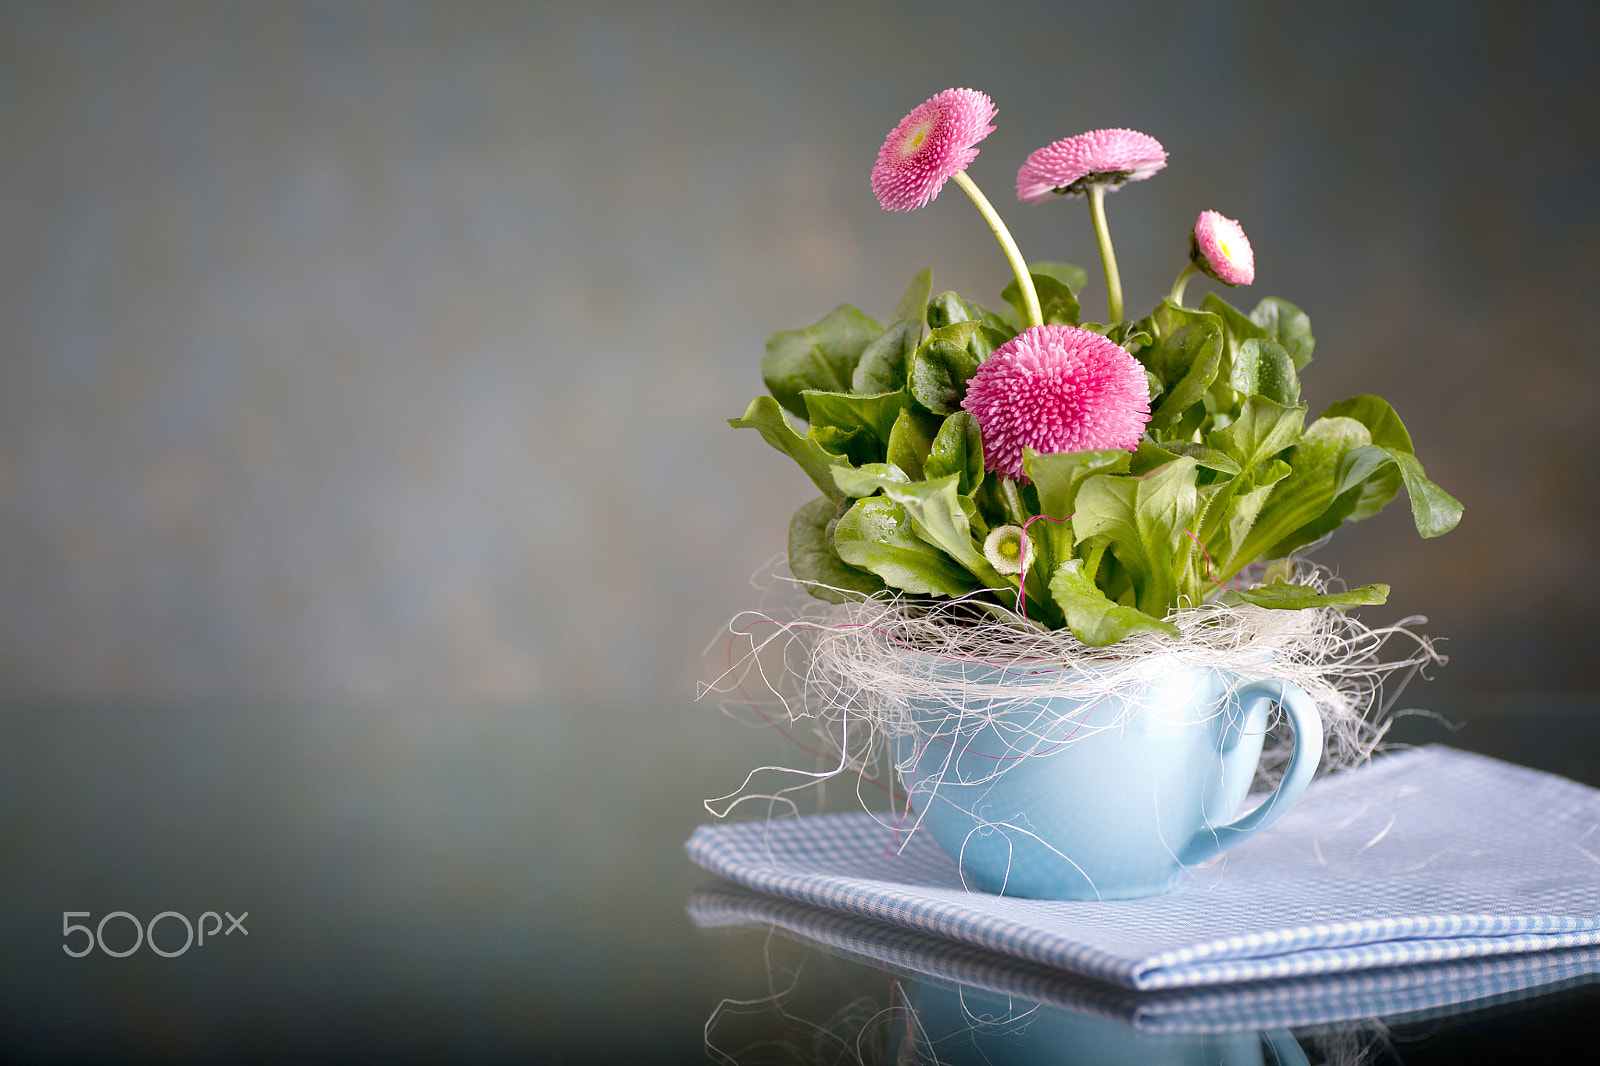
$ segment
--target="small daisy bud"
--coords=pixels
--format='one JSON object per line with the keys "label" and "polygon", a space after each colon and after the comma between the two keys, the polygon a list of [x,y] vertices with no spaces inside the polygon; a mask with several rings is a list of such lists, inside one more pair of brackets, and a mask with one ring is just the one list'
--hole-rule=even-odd
{"label": "small daisy bud", "polygon": [[1252,246],[1238,222],[1227,218],[1217,212],[1208,210],[1200,213],[1191,234],[1191,260],[1197,268],[1210,277],[1231,286],[1253,284],[1255,271]]}

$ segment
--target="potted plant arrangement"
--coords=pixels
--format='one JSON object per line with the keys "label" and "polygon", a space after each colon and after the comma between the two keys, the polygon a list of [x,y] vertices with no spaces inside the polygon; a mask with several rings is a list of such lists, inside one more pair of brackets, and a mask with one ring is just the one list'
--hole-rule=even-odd
{"label": "potted plant arrangement", "polygon": [[[1207,209],[1188,235],[1189,255],[1170,293],[1145,317],[1127,317],[1106,214],[1107,194],[1159,173],[1168,156],[1152,136],[1109,128],[1067,137],[1030,154],[1017,172],[1016,195],[1028,203],[1085,198],[1091,212],[1105,285],[1106,320],[1090,321],[1079,301],[1089,277],[1078,266],[1025,261],[999,215],[966,172],[997,111],[984,93],[948,89],[914,109],[888,134],[872,170],[872,188],[887,211],[925,207],[952,180],[969,196],[995,235],[1014,274],[997,307],[933,289],[929,270],[918,273],[885,325],[849,305],[771,339],[761,366],[768,391],[735,420],[799,463],[820,493],[793,515],[787,553],[793,578],[828,607],[799,674],[807,696],[858,722],[893,762],[909,798],[896,826],[929,830],[979,890],[1045,898],[1112,898],[1152,894],[1279,816],[1312,777],[1324,743],[1358,733],[1375,676],[1398,664],[1376,664],[1369,631],[1341,612],[1386,600],[1385,584],[1340,590],[1296,554],[1407,493],[1419,535],[1437,537],[1458,524],[1462,506],[1427,478],[1400,417],[1378,396],[1354,396],[1309,419],[1299,383],[1315,344],[1306,313],[1272,296],[1245,312],[1213,294],[1190,307],[1185,288],[1198,272],[1230,287],[1254,282],[1253,249],[1238,223]],[[1275,707],[1293,724],[1295,743],[1277,755],[1276,791],[1246,816],[1236,817],[1259,767]]]}

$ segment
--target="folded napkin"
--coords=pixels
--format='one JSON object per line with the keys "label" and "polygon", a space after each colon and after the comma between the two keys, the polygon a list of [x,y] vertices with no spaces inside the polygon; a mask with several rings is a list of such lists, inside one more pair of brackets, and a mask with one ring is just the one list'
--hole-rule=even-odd
{"label": "folded napkin", "polygon": [[691,860],[710,872],[765,892],[895,924],[1131,988],[1151,990],[1249,982],[1600,944],[1600,792],[1554,776],[1439,746],[1385,755],[1360,770],[1316,781],[1278,822],[1206,866],[1191,869],[1176,891],[1143,899],[1099,902],[1045,901],[996,896],[965,888],[956,865],[927,834],[914,834],[897,853],[894,832],[868,813],[698,827],[685,846]]}
{"label": "folded napkin", "polygon": [[1575,948],[1263,982],[1149,992],[1121,988],[934,935],[727,885],[697,890],[685,908],[696,926],[705,930],[753,927],[778,929],[804,944],[866,964],[887,966],[906,976],[958,986],[967,999],[977,992],[1009,997],[1015,1001],[1007,1016],[1026,1015],[1029,1003],[1112,1019],[1143,1033],[1212,1034],[1317,1026],[1375,1019],[1394,1025],[1463,1014],[1600,980],[1600,947]]}

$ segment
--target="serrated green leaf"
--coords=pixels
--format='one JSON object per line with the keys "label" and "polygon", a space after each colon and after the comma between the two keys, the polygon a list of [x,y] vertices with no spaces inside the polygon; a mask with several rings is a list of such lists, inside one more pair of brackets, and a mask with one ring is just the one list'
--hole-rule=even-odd
{"label": "serrated green leaf", "polygon": [[840,558],[830,541],[828,530],[838,516],[835,501],[827,497],[820,497],[797,509],[789,525],[788,556],[791,571],[812,595],[828,602],[839,603],[858,598],[849,593],[868,595],[884,590],[886,586],[876,575],[850,565]]}
{"label": "serrated green leaf", "polygon": [[1178,458],[1180,454],[1145,438],[1140,440],[1136,449],[1132,454],[1127,472],[1136,477],[1144,475]]}
{"label": "serrated green leaf", "polygon": [[1331,607],[1339,609],[1365,605],[1378,605],[1386,602],[1390,586],[1381,582],[1339,592],[1323,593],[1311,586],[1281,583],[1277,583],[1247,590],[1228,591],[1218,598],[1223,604],[1248,603],[1271,609],[1294,610],[1319,607]]}
{"label": "serrated green leaf", "polygon": [[1052,520],[1043,522],[1046,573],[1050,573],[1073,554],[1074,534],[1070,520],[1075,510],[1078,492],[1087,479],[1098,474],[1119,474],[1129,470],[1132,456],[1126,449],[1106,449],[1041,455],[1030,449],[1023,449],[1024,470],[1031,482],[1038,499],[1037,514]]}
{"label": "serrated green leaf", "polygon": [[1116,643],[1132,633],[1147,631],[1161,632],[1178,639],[1182,633],[1175,625],[1147,615],[1135,608],[1116,604],[1101,591],[1086,572],[1081,560],[1069,559],[1057,567],[1049,583],[1049,591],[1064,615],[1067,626],[1078,640],[1091,647],[1102,647]]}
{"label": "serrated green leaf", "polygon": [[[1194,458],[1200,467],[1216,471],[1229,476],[1240,474],[1241,470],[1239,462],[1222,451],[1204,444],[1188,441],[1177,440],[1159,442],[1158,451],[1168,456],[1165,461],[1184,455]],[[1150,468],[1160,464],[1151,463]]]}
{"label": "serrated green leaf", "polygon": [[1249,471],[1300,440],[1306,408],[1298,405],[1290,406],[1263,396],[1250,396],[1243,401],[1238,416],[1225,428],[1208,434],[1207,443],[1238,463],[1241,471]]}
{"label": "serrated green leaf", "polygon": [[775,398],[762,395],[753,400],[742,418],[728,420],[733,428],[755,428],[770,445],[794,459],[819,488],[831,499],[838,503],[846,498],[833,479],[832,470],[842,467],[848,470],[848,462],[824,449],[818,442],[798,433],[790,422]]}
{"label": "serrated green leaf", "polygon": [[975,419],[967,411],[959,411],[944,419],[932,443],[923,471],[925,478],[930,480],[953,474],[958,475],[957,492],[964,497],[970,497],[984,481],[984,470],[981,432]]}
{"label": "serrated green leaf", "polygon": [[1176,602],[1180,587],[1199,583],[1192,575],[1197,547],[1186,534],[1194,530],[1198,503],[1195,459],[1181,457],[1140,478],[1098,475],[1086,479],[1076,495],[1073,529],[1078,545],[1104,538],[1119,563],[1128,571],[1134,590],[1136,606],[1147,614],[1163,617]]}
{"label": "serrated green leaf", "polygon": [[807,417],[801,394],[803,390],[847,391],[856,367],[867,345],[885,331],[883,325],[853,307],[843,304],[814,325],[804,329],[778,332],[769,339],[761,365],[765,385],[780,404],[798,417]]}
{"label": "serrated green leaf", "polygon": [[1324,418],[1312,423],[1285,457],[1293,472],[1276,484],[1254,527],[1224,569],[1232,573],[1258,558],[1281,558],[1315,541],[1341,524],[1348,512],[1330,508],[1339,496],[1340,477],[1347,455],[1371,442],[1366,428],[1352,419]]}
{"label": "serrated green leaf", "polygon": [[834,545],[841,559],[852,567],[871,572],[889,586],[908,593],[923,595],[959,596],[975,590],[979,585],[971,574],[917,534],[904,505],[883,496],[872,496],[857,501],[839,521],[834,531]]}
{"label": "serrated green leaf", "polygon": [[1296,306],[1282,299],[1270,296],[1261,300],[1249,315],[1250,320],[1265,331],[1287,350],[1296,371],[1302,370],[1311,361],[1315,342],[1307,315]]}

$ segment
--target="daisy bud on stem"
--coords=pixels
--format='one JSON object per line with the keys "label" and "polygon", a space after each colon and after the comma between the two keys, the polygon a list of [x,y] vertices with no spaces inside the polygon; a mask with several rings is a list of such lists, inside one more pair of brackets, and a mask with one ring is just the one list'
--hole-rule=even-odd
{"label": "daisy bud on stem", "polygon": [[1203,273],[1216,280],[1233,287],[1252,284],[1254,279],[1253,249],[1240,224],[1214,211],[1207,210],[1200,213],[1190,235],[1190,262],[1176,279],[1170,299],[1181,306],[1184,291],[1189,279],[1196,273]]}
{"label": "daisy bud on stem", "polygon": [[989,123],[997,111],[988,95],[971,89],[953,88],[940,93],[912,110],[889,134],[881,148],[871,176],[874,191],[884,210],[907,211],[921,208],[937,197],[946,181],[953,178],[973,202],[998,241],[1017,279],[1025,305],[1026,326],[1042,325],[1042,313],[1029,270],[1006,226],[990,203],[964,171],[979,153],[975,145],[995,129]]}

